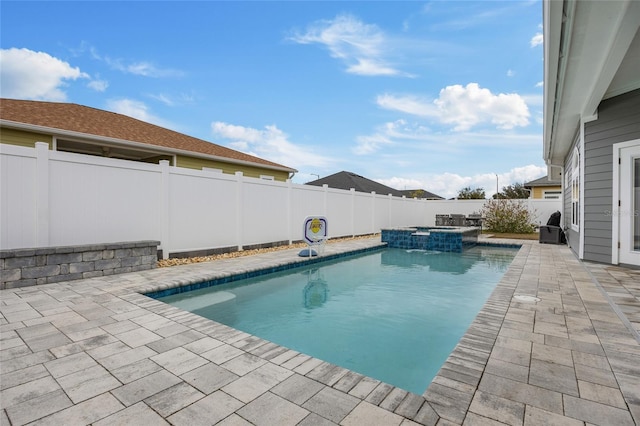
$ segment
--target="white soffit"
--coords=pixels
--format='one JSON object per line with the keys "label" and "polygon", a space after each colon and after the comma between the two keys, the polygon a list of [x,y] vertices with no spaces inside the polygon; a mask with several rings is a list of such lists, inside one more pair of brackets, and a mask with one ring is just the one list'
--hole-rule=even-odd
{"label": "white soffit", "polygon": [[608,88],[603,98],[606,99],[620,95],[640,88],[640,30],[638,30],[624,59],[621,65]]}
{"label": "white soffit", "polygon": [[[640,25],[640,1],[634,0],[616,1],[576,1],[573,15],[566,18],[565,29],[570,28],[569,46],[560,46],[560,50],[564,50],[564,58],[557,52],[550,52],[550,56],[559,57],[559,63],[566,60],[566,73],[555,84],[561,88],[561,93],[556,94],[561,101],[553,107],[549,107],[549,114],[555,107],[557,116],[550,134],[545,134],[545,138],[552,138],[550,150],[545,152],[545,158],[555,164],[563,158],[571,147],[581,117],[590,116],[595,113],[600,102],[608,97],[616,96],[640,87],[640,43],[637,39]],[[562,28],[554,27],[551,31],[562,31]],[[553,116],[547,115],[544,120],[550,120]],[[548,74],[558,71],[550,68]]]}

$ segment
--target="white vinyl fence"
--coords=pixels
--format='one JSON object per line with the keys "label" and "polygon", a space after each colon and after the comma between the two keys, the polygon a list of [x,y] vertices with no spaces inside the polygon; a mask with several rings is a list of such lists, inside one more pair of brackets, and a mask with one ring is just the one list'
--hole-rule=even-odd
{"label": "white vinyl fence", "polygon": [[[49,151],[47,143],[37,143],[35,148],[29,148],[0,144],[0,249],[8,249],[106,243],[142,240],[160,240],[164,257],[174,253],[233,247],[240,249],[247,246],[301,240],[304,217],[311,215],[323,215],[327,217],[329,237],[353,236],[380,232],[382,228],[404,226],[434,226],[436,214],[469,214],[481,211],[485,200],[453,200],[431,201],[393,197],[389,195],[364,193],[244,177],[240,172],[235,175],[173,167],[166,162],[149,164],[54,151]],[[528,200],[529,208],[537,213],[537,222],[544,224],[552,212],[560,209],[560,200]]]}

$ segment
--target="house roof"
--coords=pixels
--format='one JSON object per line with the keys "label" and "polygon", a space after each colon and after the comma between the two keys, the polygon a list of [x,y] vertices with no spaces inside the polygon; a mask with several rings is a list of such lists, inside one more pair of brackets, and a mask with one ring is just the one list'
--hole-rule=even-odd
{"label": "house roof", "polygon": [[313,181],[305,183],[308,185],[319,186],[326,184],[331,188],[347,190],[353,188],[358,192],[365,192],[369,193],[374,191],[378,194],[386,195],[391,194],[394,196],[402,197],[404,195],[400,191],[351,172],[346,171],[342,171],[332,175]]}
{"label": "house roof", "polygon": [[544,176],[542,177],[525,183],[522,185],[526,188],[534,187],[547,186],[561,186],[561,181],[549,180],[548,176]]}
{"label": "house roof", "polygon": [[604,1],[545,0],[543,4],[544,38],[544,126],[543,157],[548,165],[562,166],[565,158],[574,141],[575,134],[581,119],[588,119],[594,115],[601,101],[640,88],[640,31],[640,1],[634,0]]}
{"label": "house roof", "polygon": [[3,126],[14,127],[35,132],[45,132],[60,136],[84,138],[126,145],[139,144],[150,145],[166,153],[179,153],[234,163],[250,164],[271,169],[296,173],[295,169],[193,137],[124,115],[76,104],[8,99],[2,98],[0,102],[0,122]]}
{"label": "house roof", "polygon": [[[430,192],[423,189],[415,189],[411,190],[403,190],[399,191],[400,193],[408,198],[412,198],[415,196],[416,198],[425,199],[444,199],[444,198],[436,194]],[[414,195],[416,194],[421,194],[418,196]]]}

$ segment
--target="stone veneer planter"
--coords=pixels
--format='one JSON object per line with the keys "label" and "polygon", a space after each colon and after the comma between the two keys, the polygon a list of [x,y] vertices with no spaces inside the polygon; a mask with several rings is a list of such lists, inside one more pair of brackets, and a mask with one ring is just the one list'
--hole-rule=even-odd
{"label": "stone veneer planter", "polygon": [[144,241],[40,248],[32,248],[8,250],[0,250],[0,268],[1,276],[0,289],[4,289],[44,284],[151,269],[156,267],[157,257],[157,248],[160,241]]}

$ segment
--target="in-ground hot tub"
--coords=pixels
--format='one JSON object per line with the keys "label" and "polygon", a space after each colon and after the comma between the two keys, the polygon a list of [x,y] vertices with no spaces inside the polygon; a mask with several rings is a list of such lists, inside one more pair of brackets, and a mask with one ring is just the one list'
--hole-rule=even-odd
{"label": "in-ground hot tub", "polygon": [[465,249],[473,246],[477,244],[480,228],[476,227],[400,227],[402,228],[381,229],[381,241],[387,243],[389,248],[428,250],[448,252],[461,252]]}

